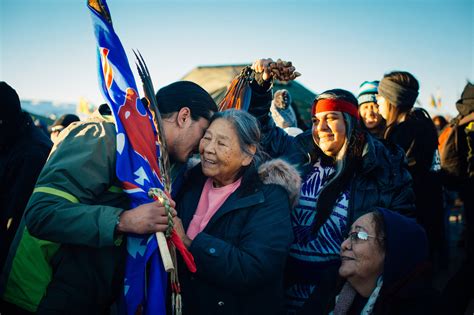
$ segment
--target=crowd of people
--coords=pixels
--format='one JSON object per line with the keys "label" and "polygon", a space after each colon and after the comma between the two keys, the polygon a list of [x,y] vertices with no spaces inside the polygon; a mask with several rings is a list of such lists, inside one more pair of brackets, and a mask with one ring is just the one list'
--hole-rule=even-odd
{"label": "crowd of people", "polygon": [[[105,103],[87,120],[81,121],[74,115],[64,115],[49,128],[51,141],[22,110],[17,92],[5,82],[0,82],[0,210],[0,299],[0,314],[123,314],[121,296],[127,289],[125,275],[126,235],[145,235],[166,231],[171,214],[176,233],[193,257],[197,271],[189,271],[183,258],[178,257],[179,275],[183,314],[429,314],[440,312],[462,314],[474,297],[473,256],[474,126],[474,84],[467,84],[457,105],[459,116],[451,122],[430,116],[425,110],[414,106],[419,92],[419,82],[412,73],[394,70],[378,80],[362,82],[357,96],[346,90],[335,88],[320,93],[308,106],[311,110],[312,128],[298,128],[289,90],[272,91],[273,73],[270,68],[273,59],[258,59],[253,64],[254,77],[250,84],[251,97],[248,111],[232,109],[220,112],[210,94],[194,82],[178,81],[162,88],[155,94],[171,164],[172,197],[170,214],[162,201],[154,201],[132,209],[116,175],[116,152],[120,150],[113,115]],[[463,265],[441,292],[432,285],[446,258],[446,217],[447,201],[453,194],[464,202],[466,259]],[[448,128],[458,131],[457,136],[467,141],[458,154],[466,170],[456,176],[444,170],[442,133]],[[142,304],[135,314],[148,314]],[[168,291],[163,301],[169,302]]]}

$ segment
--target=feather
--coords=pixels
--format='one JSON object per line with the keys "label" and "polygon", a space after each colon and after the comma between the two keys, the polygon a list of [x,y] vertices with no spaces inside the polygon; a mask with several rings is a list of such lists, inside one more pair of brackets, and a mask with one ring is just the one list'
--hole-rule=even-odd
{"label": "feather", "polygon": [[160,156],[159,160],[160,164],[160,170],[165,190],[168,194],[171,194],[170,162],[165,139],[164,137],[163,124],[156,100],[154,89],[149,71],[143,58],[139,51],[133,51],[137,59],[136,65],[143,84],[143,88],[148,104],[148,106],[152,114],[153,120],[157,133],[160,150]]}
{"label": "feather", "polygon": [[247,65],[241,72],[238,76],[233,79],[223,99],[219,105],[219,111],[223,111],[232,108],[242,110],[248,110],[250,103],[250,98],[251,92],[250,83],[253,78],[254,73],[252,69]]}

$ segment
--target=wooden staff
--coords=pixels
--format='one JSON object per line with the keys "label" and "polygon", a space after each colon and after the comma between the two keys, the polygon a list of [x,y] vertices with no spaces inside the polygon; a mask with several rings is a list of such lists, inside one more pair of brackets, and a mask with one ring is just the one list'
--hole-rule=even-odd
{"label": "wooden staff", "polygon": [[[153,121],[156,129],[160,150],[160,159],[159,164],[161,177],[164,187],[164,191],[157,189],[156,190],[150,189],[151,190],[147,193],[156,200],[159,200],[165,208],[168,216],[168,225],[167,234],[168,236],[173,228],[173,221],[170,211],[169,200],[165,193],[171,194],[170,166],[168,153],[166,148],[166,144],[163,131],[161,118],[156,101],[154,90],[150,75],[146,65],[140,53],[133,51],[137,59],[137,66],[138,72],[142,80],[145,96],[152,114]],[[168,246],[166,238],[163,232],[157,232],[155,234],[162,259],[166,272],[170,272],[175,269]]]}

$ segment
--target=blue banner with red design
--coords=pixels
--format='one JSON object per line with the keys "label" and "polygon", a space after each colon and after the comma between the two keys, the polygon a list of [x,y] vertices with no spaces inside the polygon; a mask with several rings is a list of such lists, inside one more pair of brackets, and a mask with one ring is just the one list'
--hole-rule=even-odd
{"label": "blue banner with red design", "polygon": [[[154,201],[148,197],[147,193],[150,188],[163,188],[160,176],[158,160],[160,152],[157,140],[157,135],[150,112],[147,107],[143,105],[138,94],[136,84],[123,47],[113,28],[108,8],[105,0],[89,0],[88,4],[91,14],[97,42],[99,84],[104,97],[111,109],[116,123],[116,139],[117,149],[116,174],[122,185],[123,190],[127,193],[131,201],[131,208]],[[161,260],[155,235],[126,235],[127,256],[121,312],[128,314],[135,314],[138,307],[142,308],[142,314],[165,314],[165,299],[167,276]]]}

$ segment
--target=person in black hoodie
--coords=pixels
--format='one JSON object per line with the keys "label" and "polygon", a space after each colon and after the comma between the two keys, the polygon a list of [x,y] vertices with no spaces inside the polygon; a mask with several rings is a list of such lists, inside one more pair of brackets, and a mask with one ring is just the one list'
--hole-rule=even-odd
{"label": "person in black hoodie", "polygon": [[386,121],[386,129],[384,135],[384,139],[400,146],[405,152],[408,164],[408,169],[413,178],[413,187],[416,198],[416,219],[426,230],[430,246],[431,259],[435,261],[442,251],[445,236],[443,215],[442,187],[439,173],[440,169],[438,147],[438,138],[436,129],[428,113],[421,108],[413,108],[418,95],[419,85],[417,80],[411,73],[403,71],[395,71],[385,75],[378,87],[377,103],[379,104],[379,112]]}
{"label": "person in black hoodie", "polygon": [[435,298],[438,294],[431,286],[427,271],[430,265],[427,261],[428,257],[428,244],[425,232],[414,220],[384,208],[376,208],[371,212],[364,215],[354,222],[346,239],[341,246],[341,257],[342,263],[338,274],[347,280],[336,300],[334,315],[347,314],[433,314],[435,309]]}
{"label": "person in black hoodie", "polygon": [[474,261],[474,155],[473,145],[474,139],[474,84],[468,82],[465,87],[460,98],[455,105],[459,114],[451,123],[458,121],[458,129],[461,136],[455,140],[460,140],[456,143],[459,156],[461,157],[457,160],[460,172],[459,176],[448,174],[443,174],[446,183],[458,191],[459,195],[463,202],[464,213],[463,218],[465,222],[465,246],[466,256],[460,268],[450,280],[443,291],[443,313],[464,314],[469,304],[474,298],[474,271],[473,269]]}
{"label": "person in black hoodie", "polygon": [[14,89],[2,80],[0,84],[0,269],[1,271],[10,245],[14,236],[28,200],[32,192],[38,176],[51,150],[52,144],[48,137],[35,126],[29,114],[22,111],[18,95]]}

